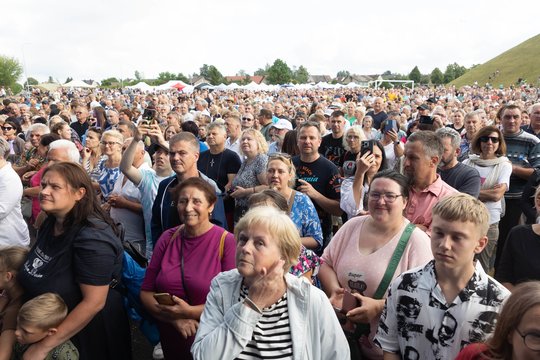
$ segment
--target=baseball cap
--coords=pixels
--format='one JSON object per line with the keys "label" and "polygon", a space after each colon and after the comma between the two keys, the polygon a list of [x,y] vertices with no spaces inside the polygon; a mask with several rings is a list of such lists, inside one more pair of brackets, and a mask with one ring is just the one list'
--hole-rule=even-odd
{"label": "baseball cap", "polygon": [[293,128],[291,122],[285,119],[280,119],[271,126],[277,129],[282,129],[293,130]]}

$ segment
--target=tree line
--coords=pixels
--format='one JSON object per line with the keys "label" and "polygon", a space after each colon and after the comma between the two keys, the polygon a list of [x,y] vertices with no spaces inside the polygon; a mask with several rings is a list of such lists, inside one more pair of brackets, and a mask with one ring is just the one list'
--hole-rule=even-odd
{"label": "tree line", "polygon": [[[170,80],[180,80],[187,83],[194,79],[202,77],[212,85],[225,84],[230,83],[214,65],[203,64],[200,68],[198,73],[194,73],[190,76],[181,72],[177,73],[167,71],[159,73],[156,79],[146,79],[142,73],[136,70],[133,78],[122,79],[115,77],[111,77],[101,80],[101,86],[114,88],[133,85],[141,81],[153,86],[157,86],[165,83]],[[307,68],[303,65],[290,67],[283,59],[276,59],[272,65],[268,64],[263,68],[259,68],[254,72],[254,76],[264,76],[267,84],[304,84],[309,82],[310,74]],[[444,73],[437,67],[430,74],[422,74],[416,65],[410,73],[406,75],[387,71],[382,74],[382,78],[386,80],[412,80],[419,84],[443,85],[448,83],[464,74],[469,69],[456,63],[448,65]],[[16,93],[23,87],[17,83],[23,72],[23,68],[17,59],[0,55],[0,86],[11,89]],[[340,70],[332,81],[333,83],[354,81],[354,77],[348,70]],[[236,75],[240,80],[233,81],[241,86],[251,82],[251,76],[244,70],[239,70]],[[23,85],[37,85],[39,81],[29,76]],[[49,75],[48,82],[52,83],[53,79]],[[69,76],[65,82],[72,80]]]}

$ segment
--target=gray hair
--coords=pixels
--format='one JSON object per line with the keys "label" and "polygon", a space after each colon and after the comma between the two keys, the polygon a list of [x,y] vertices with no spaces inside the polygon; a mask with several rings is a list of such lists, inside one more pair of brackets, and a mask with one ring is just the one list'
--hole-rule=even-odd
{"label": "gray hair", "polygon": [[44,124],[39,123],[35,123],[30,126],[27,133],[29,134],[34,132],[37,131],[43,132],[42,133],[43,135],[46,134],[50,133],[50,130],[48,126]]}
{"label": "gray hair", "polygon": [[218,129],[222,132],[226,134],[227,131],[225,126],[224,123],[225,122],[220,122],[214,121],[216,122],[210,123],[207,127],[207,131],[209,132],[214,129]]}
{"label": "gray hair", "polygon": [[408,142],[418,142],[422,143],[424,152],[426,157],[430,158],[435,157],[441,158],[444,152],[444,148],[439,138],[434,131],[429,131],[425,130],[423,131],[418,131],[411,134],[408,139]]}
{"label": "gray hair", "polygon": [[60,139],[54,141],[49,144],[49,151],[58,149],[62,149],[66,150],[68,156],[71,162],[75,163],[79,163],[80,161],[80,155],[78,150],[76,146],[72,141],[64,139]]}
{"label": "gray hair", "polygon": [[117,130],[115,130],[111,129],[104,132],[103,133],[101,136],[101,140],[102,140],[106,137],[113,137],[117,139],[118,141],[118,142],[122,143],[124,142],[124,138],[122,134]]}
{"label": "gray hair", "polygon": [[452,147],[454,150],[458,148],[460,146],[461,142],[461,137],[458,132],[451,128],[447,127],[443,127],[436,130],[436,134],[441,140],[444,138],[450,138]]}
{"label": "gray hair", "polygon": [[2,137],[0,137],[0,158],[8,159],[6,158],[8,157],[10,150],[10,146],[8,142]]}

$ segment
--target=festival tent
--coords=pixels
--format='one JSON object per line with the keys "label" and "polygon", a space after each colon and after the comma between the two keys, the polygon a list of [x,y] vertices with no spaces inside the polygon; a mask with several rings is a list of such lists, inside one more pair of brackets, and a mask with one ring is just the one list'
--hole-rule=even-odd
{"label": "festival tent", "polygon": [[166,83],[155,87],[155,90],[169,90],[173,88],[177,88],[177,86],[183,86],[182,88],[186,86],[187,86],[187,84],[180,80],[171,80]]}
{"label": "festival tent", "polygon": [[135,89],[143,91],[153,91],[154,89],[154,87],[149,85],[146,83],[141,81],[141,82],[131,86],[126,87],[130,89]]}
{"label": "festival tent", "polygon": [[94,88],[97,86],[95,85],[90,85],[83,81],[79,80],[73,80],[69,82],[62,85],[62,87],[71,88]]}
{"label": "festival tent", "polygon": [[55,83],[39,83],[41,84],[34,85],[31,87],[37,88],[44,91],[56,91],[60,86],[61,88],[61,84]]}
{"label": "festival tent", "polygon": [[250,83],[241,87],[242,88],[246,90],[250,90],[252,91],[259,90],[261,88],[260,85],[253,81],[250,82]]}
{"label": "festival tent", "polygon": [[194,87],[196,89],[215,89],[213,88],[215,87],[210,84],[206,82],[203,82],[199,84]]}
{"label": "festival tent", "polygon": [[218,85],[213,89],[218,90],[225,90],[227,89],[227,85],[226,85],[222,83]]}
{"label": "festival tent", "polygon": [[235,83],[232,83],[226,86],[227,89],[239,89],[240,87],[241,86]]}

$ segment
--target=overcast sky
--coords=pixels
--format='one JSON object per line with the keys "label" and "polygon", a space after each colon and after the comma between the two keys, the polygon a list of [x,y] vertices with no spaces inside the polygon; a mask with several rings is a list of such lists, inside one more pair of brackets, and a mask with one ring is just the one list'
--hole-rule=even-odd
{"label": "overcast sky", "polygon": [[359,74],[379,74],[385,71],[409,73],[416,64],[423,73],[429,73],[437,66],[444,72],[447,64],[455,62],[466,67],[484,62],[539,33],[540,0],[495,1],[473,0],[434,1],[420,0],[343,1],[299,0],[202,0],[196,1],[167,0],[145,1],[136,0],[54,1],[20,0],[3,3],[0,27],[0,54],[15,57],[23,64],[27,75],[45,82],[49,75],[63,83],[67,77],[100,80],[108,77],[133,78],[136,69],[146,78],[154,78],[163,70],[187,75],[197,72],[203,64],[215,65],[223,75],[234,75],[240,70],[251,73],[280,57],[291,67],[304,65],[311,74],[335,76],[340,69]]}

